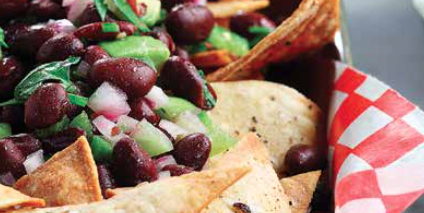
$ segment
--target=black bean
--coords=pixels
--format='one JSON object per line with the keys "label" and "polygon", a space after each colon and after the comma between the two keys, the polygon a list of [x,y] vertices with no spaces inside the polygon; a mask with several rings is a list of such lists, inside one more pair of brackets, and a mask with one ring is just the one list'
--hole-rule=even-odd
{"label": "black bean", "polygon": [[130,58],[111,58],[98,61],[91,67],[89,74],[89,81],[92,85],[93,89],[99,86],[104,82],[107,81],[115,85],[121,89],[129,96],[132,98],[136,98],[143,97],[149,92],[156,82],[157,76],[156,72],[149,66],[142,61]]}
{"label": "black bean", "polygon": [[84,45],[77,37],[72,34],[60,34],[53,37],[46,41],[39,49],[37,53],[36,58],[39,63],[46,63],[48,62],[64,60],[71,56],[82,56],[84,52]]}
{"label": "black bean", "polygon": [[28,0],[0,0],[0,19],[10,19],[18,17],[19,15],[27,9],[28,5]]}
{"label": "black bean", "polygon": [[119,141],[115,146],[113,152],[113,163],[114,167],[115,175],[120,182],[124,186],[134,186],[140,183],[147,181],[151,182],[158,179],[157,167],[155,163],[147,153],[132,139],[128,138],[124,138]]}
{"label": "black bean", "polygon": [[34,128],[45,128],[54,124],[58,122],[62,119],[66,112],[66,105],[68,104],[68,100],[67,93],[61,84],[57,83],[48,83],[39,87],[28,99],[25,103],[25,122],[29,127]]}
{"label": "black bean", "polygon": [[45,42],[51,38],[57,33],[54,29],[45,27],[34,26],[30,27],[20,27],[11,33],[10,33],[12,37],[7,40],[10,40],[9,44],[12,54],[30,59],[34,59],[36,54],[39,49]]}
{"label": "black bean", "polygon": [[179,176],[193,172],[194,172],[194,169],[191,167],[180,165],[172,164],[174,165],[168,165],[163,168],[162,171],[169,171],[172,177],[173,176]]}
{"label": "black bean", "polygon": [[209,156],[211,149],[211,143],[209,139],[204,134],[198,133],[193,134],[189,135],[178,141],[173,152],[173,155],[177,162],[177,163],[194,168],[197,172],[201,170],[205,164]]}
{"label": "black bean", "polygon": [[18,59],[12,56],[13,57],[7,57],[3,58],[0,62],[0,101],[6,101],[4,100],[9,99],[13,98],[13,93],[16,86],[25,75],[26,71],[24,67]]}
{"label": "black bean", "polygon": [[54,154],[57,152],[61,151],[75,142],[77,139],[85,134],[84,130],[77,128],[72,127],[67,129],[66,129],[54,135],[49,137],[42,140],[42,146],[45,153],[45,154],[50,155]]}
{"label": "black bean", "polygon": [[6,139],[8,139],[12,141],[15,144],[25,157],[38,150],[41,149],[41,142],[36,138],[33,135],[24,133],[25,134],[20,134],[7,137]]}
{"label": "black bean", "polygon": [[180,5],[174,8],[169,14],[165,22],[167,30],[172,36],[175,42],[179,44],[194,44],[200,42],[204,40],[208,37],[211,32],[214,25],[214,20],[213,15],[207,7],[190,3],[185,3],[187,4]]}
{"label": "black bean", "polygon": [[117,187],[115,180],[109,167],[109,165],[103,164],[99,165],[97,165],[98,176],[100,185],[102,192],[103,197],[106,197],[106,190],[109,189],[113,189]]}
{"label": "black bean", "polygon": [[290,175],[294,175],[324,168],[326,163],[325,157],[325,153],[322,152],[318,147],[306,145],[295,145],[289,149],[286,155],[285,160],[285,164],[286,170]]}
{"label": "black bean", "polygon": [[276,27],[275,23],[264,15],[259,13],[253,12],[249,13],[244,13],[238,14],[234,16],[230,19],[230,26],[231,30],[249,39],[253,39],[256,35],[250,32],[249,33],[249,28],[255,26],[267,28],[272,31],[276,28]]}
{"label": "black bean", "polygon": [[158,124],[160,120],[160,116],[156,114],[149,104],[148,100],[143,98],[133,100],[130,105],[131,107],[131,111],[129,115],[130,116],[139,120],[145,119],[151,123],[154,124]]}
{"label": "black bean", "polygon": [[39,21],[46,21],[50,19],[61,19],[66,17],[66,13],[65,9],[61,7],[61,5],[51,0],[32,0],[29,5],[29,7],[27,13],[30,16],[37,17],[35,18]]}
{"label": "black bean", "polygon": [[12,140],[8,139],[3,139],[1,140],[0,141],[0,159],[2,159],[0,162],[0,174],[11,172],[16,179],[17,179],[26,174],[26,171],[24,166],[23,163],[25,161],[25,157],[19,149],[13,142]]}
{"label": "black bean", "polygon": [[134,34],[137,29],[134,25],[128,22],[123,21],[119,21],[117,22],[112,22],[119,26],[119,32],[104,32],[103,28],[103,24],[107,23],[105,22],[96,22],[85,25],[79,28],[75,31],[74,35],[81,39],[86,39],[91,41],[95,41],[112,40],[116,39],[120,36],[129,36]]}

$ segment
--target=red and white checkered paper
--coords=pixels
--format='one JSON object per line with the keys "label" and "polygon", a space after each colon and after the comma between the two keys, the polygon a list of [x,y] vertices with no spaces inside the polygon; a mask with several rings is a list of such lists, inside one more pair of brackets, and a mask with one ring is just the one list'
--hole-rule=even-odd
{"label": "red and white checkered paper", "polygon": [[329,116],[329,152],[333,178],[336,213],[399,213],[403,211],[424,193],[424,113],[416,106],[404,98],[398,93],[385,84],[372,77],[345,65],[338,63],[331,108]]}

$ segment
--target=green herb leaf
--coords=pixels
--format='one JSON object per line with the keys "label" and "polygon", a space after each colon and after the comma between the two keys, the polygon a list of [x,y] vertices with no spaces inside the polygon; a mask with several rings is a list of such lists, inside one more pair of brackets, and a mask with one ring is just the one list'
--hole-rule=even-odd
{"label": "green herb leaf", "polygon": [[4,40],[4,32],[2,28],[0,26],[0,61],[2,58],[2,52],[1,47],[9,48],[8,47],[8,46],[6,42]]}
{"label": "green herb leaf", "polygon": [[206,46],[206,42],[202,42],[194,45],[189,46],[185,46],[185,49],[190,53],[188,54],[193,55],[197,53],[208,51],[208,47]]}
{"label": "green herb leaf", "polygon": [[76,64],[80,61],[80,57],[70,57],[64,61],[54,62],[42,65],[38,67],[33,70],[15,87],[14,94],[14,99],[1,103],[0,104],[2,106],[14,104],[21,103],[25,102],[30,95],[40,86],[47,81],[57,81],[61,83],[68,92],[75,92],[76,89],[73,83],[70,79],[70,67]]}
{"label": "green herb leaf", "polygon": [[253,26],[249,28],[248,31],[253,34],[257,34],[256,35],[253,39],[251,39],[249,43],[250,47],[251,48],[252,48],[264,38],[273,31],[272,30],[266,27],[258,26]]}
{"label": "green herb leaf", "polygon": [[125,18],[136,26],[143,32],[149,32],[150,30],[146,25],[146,24],[141,21],[139,17],[135,14],[131,7],[127,2],[126,0],[114,0],[112,1],[116,4],[115,5]]}
{"label": "green herb leaf", "polygon": [[208,84],[205,78],[204,72],[202,70],[198,70],[200,76],[202,77],[203,81],[203,92],[205,97],[206,103],[209,107],[213,108],[216,104],[216,100],[210,91],[207,85]]}
{"label": "green herb leaf", "polygon": [[68,93],[68,97],[70,102],[75,105],[79,106],[84,107],[86,106],[88,102],[88,98],[74,94],[70,93]]}
{"label": "green herb leaf", "polygon": [[24,102],[13,99],[7,101],[6,102],[0,103],[0,107],[6,106],[9,105],[15,105],[24,103]]}
{"label": "green herb leaf", "polygon": [[98,13],[101,18],[102,21],[104,21],[106,17],[107,11],[107,6],[104,2],[104,0],[94,0],[96,8]]}
{"label": "green herb leaf", "polygon": [[102,32],[107,33],[119,33],[120,31],[119,25],[115,23],[102,23]]}

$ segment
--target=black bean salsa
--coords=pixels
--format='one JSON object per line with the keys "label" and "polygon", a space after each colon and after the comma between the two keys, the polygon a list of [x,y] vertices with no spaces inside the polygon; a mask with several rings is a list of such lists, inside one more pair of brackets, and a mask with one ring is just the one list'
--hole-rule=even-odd
{"label": "black bean salsa", "polygon": [[225,28],[217,25],[212,13],[206,6],[206,1],[195,0],[0,0],[0,160],[0,183],[9,186],[25,174],[30,173],[56,153],[71,145],[79,136],[86,136],[90,144],[98,169],[102,189],[136,185],[146,181],[154,181],[166,176],[177,176],[202,169],[209,157],[225,151],[237,142],[212,122],[205,111],[213,109],[217,99],[215,92],[205,78],[205,73],[190,62],[190,56],[205,51],[225,49],[234,58],[241,57],[262,38],[275,29],[275,23],[262,14],[252,12],[234,15],[230,20],[229,27]]}

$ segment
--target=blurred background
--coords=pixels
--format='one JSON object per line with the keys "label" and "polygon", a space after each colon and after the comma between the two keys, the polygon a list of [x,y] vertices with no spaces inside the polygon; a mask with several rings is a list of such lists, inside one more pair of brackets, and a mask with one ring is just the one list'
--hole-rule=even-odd
{"label": "blurred background", "polygon": [[[365,72],[370,73],[391,86],[397,90],[410,100],[424,108],[424,21],[413,5],[412,0],[343,0],[344,15],[350,42],[351,54],[354,65]],[[407,210],[405,213],[424,213],[424,195],[420,200]]]}

